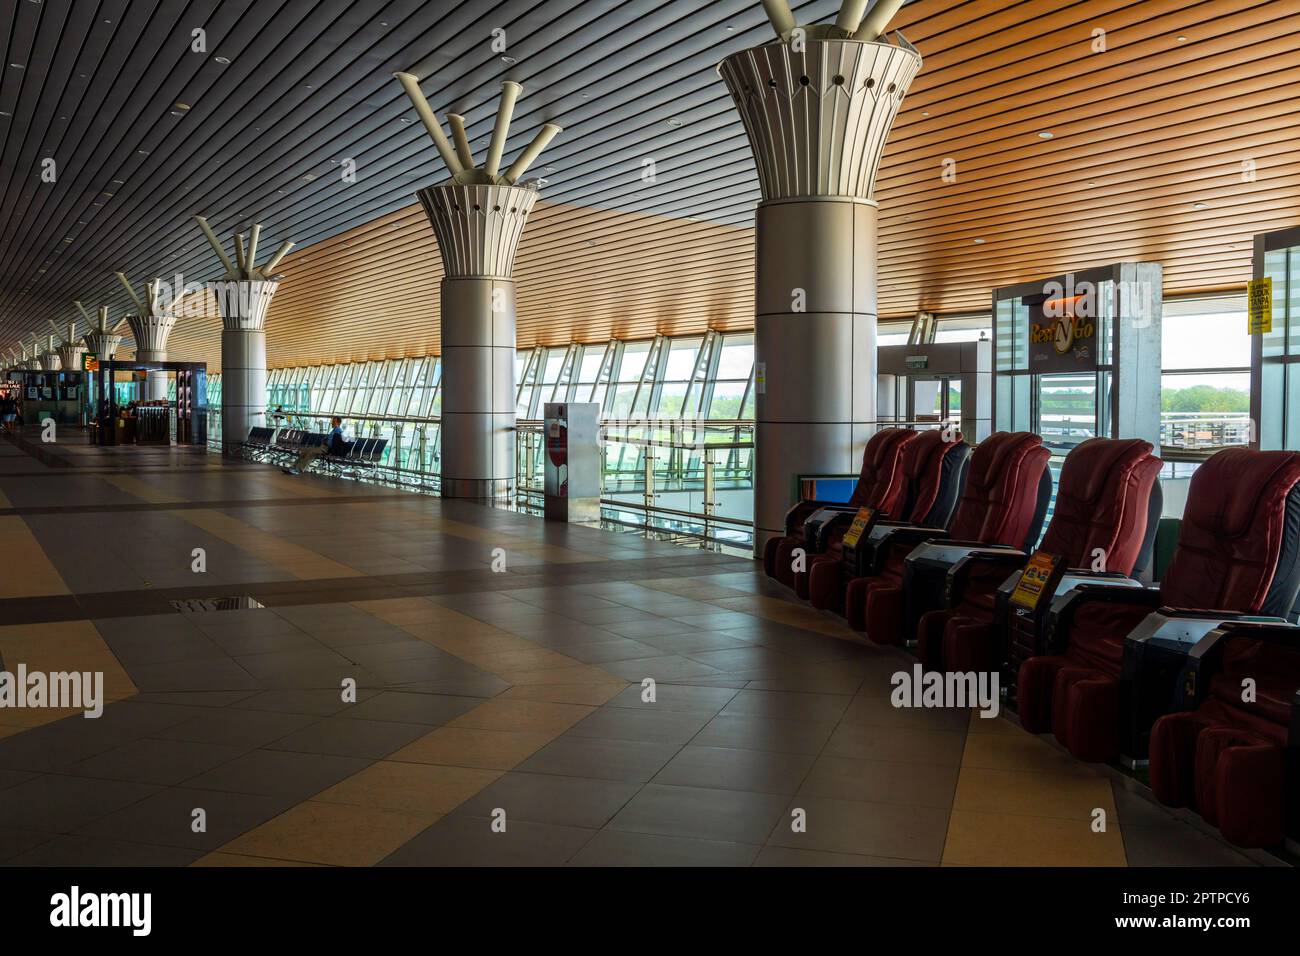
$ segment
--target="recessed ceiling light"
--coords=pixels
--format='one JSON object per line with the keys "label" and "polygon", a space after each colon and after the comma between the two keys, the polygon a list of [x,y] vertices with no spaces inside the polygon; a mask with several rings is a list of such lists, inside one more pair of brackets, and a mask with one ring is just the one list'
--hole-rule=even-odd
{"label": "recessed ceiling light", "polygon": [[174,105],[174,109],[182,111],[187,111],[191,108],[190,105],[183,102],[176,102]]}
{"label": "recessed ceiling light", "polygon": [[927,116],[927,117],[931,114],[927,111],[923,111],[922,114],[923,116]]}
{"label": "recessed ceiling light", "polygon": [[1177,38],[1178,42],[1186,42],[1187,38],[1186,36],[1178,36]]}
{"label": "recessed ceiling light", "polygon": [[222,56],[216,56],[212,59],[217,63],[221,65],[229,65],[231,61],[229,58]]}
{"label": "recessed ceiling light", "polygon": [[508,64],[513,64],[517,63],[516,58],[506,55],[502,55],[501,58],[502,61]]}
{"label": "recessed ceiling light", "polygon": [[984,244],[985,240],[982,238],[977,238],[972,241],[976,244]]}
{"label": "recessed ceiling light", "polygon": [[1193,204],[1193,208],[1198,209],[1204,209],[1209,208],[1207,204],[1203,202],[1197,202]]}
{"label": "recessed ceiling light", "polygon": [[145,150],[139,150],[136,152],[140,155],[145,156],[149,155],[149,152]]}
{"label": "recessed ceiling light", "polygon": [[1037,134],[1039,138],[1047,140],[1048,139],[1052,139],[1054,135],[1051,131],[1041,131]]}
{"label": "recessed ceiling light", "polygon": [[682,127],[682,121],[678,119],[670,119],[666,121],[668,126],[677,127]]}
{"label": "recessed ceiling light", "polygon": [[25,64],[15,63],[11,63],[9,67],[20,70],[25,68]]}

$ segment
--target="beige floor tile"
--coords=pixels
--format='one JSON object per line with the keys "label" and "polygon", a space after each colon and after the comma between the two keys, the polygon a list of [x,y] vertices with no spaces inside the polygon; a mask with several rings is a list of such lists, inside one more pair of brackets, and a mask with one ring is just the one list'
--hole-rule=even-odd
{"label": "beige floor tile", "polygon": [[528,731],[547,732],[554,734],[562,733],[594,711],[595,707],[540,701],[494,698],[449,722],[448,726],[488,730]]}
{"label": "beige floor tile", "polygon": [[1090,821],[1061,819],[1011,814],[954,810],[951,815],[943,857],[944,864],[988,866],[1125,866],[1126,862],[1120,830],[1114,818],[1110,819],[1107,832],[1093,833]]}
{"label": "beige floor tile", "polygon": [[612,699],[620,693],[629,685],[625,682],[613,683],[593,683],[552,683],[518,684],[503,692],[499,697],[509,699],[522,699],[594,706],[598,707]]}
{"label": "beige floor tile", "polygon": [[998,812],[1090,821],[1094,810],[1099,808],[1105,811],[1108,820],[1115,821],[1116,814],[1109,780],[1099,776],[1007,771],[964,766],[960,772],[954,803],[954,809],[987,812]]}
{"label": "beige floor tile", "polygon": [[235,839],[221,848],[221,852],[277,859],[344,866],[367,866],[374,865],[436,821],[436,815],[312,801],[307,801]]}
{"label": "beige floor tile", "polygon": [[1075,760],[1067,753],[1034,736],[1025,733],[1015,734],[986,733],[968,735],[963,760],[963,766],[1016,771],[1089,775],[1096,774],[1092,768]]}
{"label": "beige floor tile", "polygon": [[317,801],[395,810],[416,814],[430,814],[435,818],[450,811],[498,778],[502,771],[384,760],[370,766],[313,797]]}
{"label": "beige floor tile", "polygon": [[196,867],[310,867],[323,866],[323,864],[292,860],[274,859],[236,854],[220,851],[215,851],[195,861],[190,865]]}
{"label": "beige floor tile", "polygon": [[427,764],[436,764],[472,768],[506,770],[513,768],[553,740],[558,735],[549,732],[488,730],[445,726],[437,729],[390,755],[387,760]]}

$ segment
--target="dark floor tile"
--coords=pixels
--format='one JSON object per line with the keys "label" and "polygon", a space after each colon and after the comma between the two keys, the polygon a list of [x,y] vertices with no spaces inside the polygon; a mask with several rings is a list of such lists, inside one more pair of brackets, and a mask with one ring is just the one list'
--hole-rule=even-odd
{"label": "dark floor tile", "polygon": [[[280,689],[255,693],[230,705],[231,709],[242,709],[322,716],[334,715],[354,705],[344,702],[341,689]],[[376,695],[379,691],[358,686],[356,697],[358,704]]]}
{"label": "dark floor tile", "polygon": [[484,817],[490,817],[498,807],[505,811],[507,820],[513,819],[562,826],[598,829],[625,805],[637,791],[637,785],[608,780],[513,771],[504,775],[458,807],[454,814]]}
{"label": "dark floor tile", "polygon": [[303,800],[356,773],[370,764],[369,760],[323,754],[312,754],[283,751],[255,750],[187,781],[187,787],[260,795],[293,797],[298,800]]}
{"label": "dark floor tile", "polygon": [[639,783],[648,782],[679,750],[679,744],[564,735],[547,745],[516,768],[520,772],[551,774]]}
{"label": "dark floor tile", "polygon": [[879,803],[892,803],[949,809],[954,801],[959,766],[921,763],[899,763],[838,756],[824,754],[817,759],[797,793],[803,795]]}
{"label": "dark floor tile", "polygon": [[644,787],[610,822],[609,829],[726,842],[762,844],[779,820],[788,798],[778,795],[751,793],[737,791],[661,785],[651,783]]}
{"label": "dark floor tile", "polygon": [[959,732],[918,730],[902,727],[889,727],[867,724],[840,724],[825,746],[826,753],[832,755],[899,763],[929,763],[952,767],[960,766],[965,744],[965,734]]}
{"label": "dark floor tile", "polygon": [[723,716],[734,716],[738,715],[814,721],[839,720],[853,698],[841,695],[781,692],[743,689],[720,711]]}
{"label": "dark floor tile", "polygon": [[483,698],[398,691],[382,691],[373,697],[349,706],[336,716],[344,718],[387,721],[434,726],[439,726],[472,709],[482,703]]}
{"label": "dark floor tile", "polygon": [[0,821],[7,827],[57,833],[69,832],[98,818],[140,800],[158,791],[156,786],[137,783],[49,774],[0,791]]}
{"label": "dark floor tile", "polygon": [[201,850],[122,841],[82,835],[59,835],[8,861],[10,866],[59,867],[137,867],[186,866],[203,854]]}
{"label": "dark floor tile", "polygon": [[754,862],[754,866],[775,867],[857,867],[906,866],[921,867],[934,865],[924,861],[894,859],[842,853],[774,846],[764,846]]}
{"label": "dark floor tile", "polygon": [[834,721],[806,721],[746,716],[729,716],[719,715],[710,721],[692,741],[695,745],[801,754],[818,754],[826,743],[835,727]]}
{"label": "dark floor tile", "polygon": [[492,819],[453,815],[442,819],[381,861],[381,866],[562,866],[595,834],[592,830],[519,821],[507,823],[505,832],[493,832]]}
{"label": "dark floor tile", "polygon": [[0,826],[0,863],[6,863],[12,858],[28,851],[50,840],[55,834],[32,830],[17,829],[6,826]]}
{"label": "dark floor tile", "polygon": [[750,792],[793,795],[816,759],[809,755],[687,745],[653,779],[656,784],[746,791]]}
{"label": "dark floor tile", "polygon": [[429,732],[427,725],[375,720],[359,720],[342,717],[326,717],[269,745],[267,749],[362,758],[380,759]]}
{"label": "dark floor tile", "polygon": [[[892,804],[876,804],[802,795],[794,798],[787,806],[781,823],[776,826],[767,842],[777,846],[938,863],[941,859],[947,832],[949,813],[943,809]],[[793,827],[793,811],[803,809],[805,830],[797,833]]]}
{"label": "dark floor tile", "polygon": [[610,830],[606,829],[600,832],[569,861],[569,866],[696,866],[717,867],[746,866],[753,862],[759,847],[747,844],[675,837]]}
{"label": "dark floor tile", "polygon": [[163,785],[174,785],[236,758],[247,752],[249,747],[180,740],[146,739],[131,742],[72,765],[66,772],[74,775],[105,780],[116,780]]}
{"label": "dark floor tile", "polygon": [[[268,796],[183,788],[168,788],[84,826],[78,832],[83,835],[138,843],[190,848],[211,851],[290,808],[297,802],[295,798]],[[204,811],[202,832],[195,832],[196,809]]]}
{"label": "dark floor tile", "polygon": [[610,739],[683,744],[696,735],[709,718],[706,714],[672,712],[652,710],[636,710],[620,707],[601,707],[568,730],[569,735]]}
{"label": "dark floor tile", "polygon": [[1220,867],[1253,866],[1253,861],[1224,842],[1185,824],[1175,830],[1164,827],[1121,826],[1125,854],[1130,867]]}
{"label": "dark floor tile", "polygon": [[708,686],[680,683],[656,683],[654,702],[644,701],[645,687],[636,683],[622,691],[608,702],[608,706],[621,707],[634,710],[644,709],[648,710],[715,715],[737,694],[737,688]]}
{"label": "dark floor tile", "polygon": [[166,740],[202,742],[227,745],[247,750],[267,745],[318,720],[315,715],[289,714],[265,711],[244,710],[226,707],[222,708],[209,708],[197,716],[154,733],[153,737]]}

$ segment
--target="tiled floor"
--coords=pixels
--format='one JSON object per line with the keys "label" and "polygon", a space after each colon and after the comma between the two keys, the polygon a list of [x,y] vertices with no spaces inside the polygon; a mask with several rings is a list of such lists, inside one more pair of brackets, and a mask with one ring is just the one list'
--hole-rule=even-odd
{"label": "tiled floor", "polygon": [[[1192,820],[1157,807],[1115,773],[1081,764],[1005,719],[983,720],[966,712],[898,710],[889,705],[890,675],[912,662],[898,651],[861,644],[835,619],[795,602],[749,561],[326,477],[287,478],[277,470],[177,449],[94,449],[63,433],[63,444],[0,440],[0,660],[6,669],[103,671],[109,705],[98,721],[49,711],[0,709],[0,862],[12,865],[689,865],[985,865],[989,864],[1244,865],[1259,861],[1229,847]],[[263,608],[180,614],[172,601],[251,597]],[[506,570],[492,571],[493,549],[505,549]],[[193,570],[199,548],[207,570]]]}

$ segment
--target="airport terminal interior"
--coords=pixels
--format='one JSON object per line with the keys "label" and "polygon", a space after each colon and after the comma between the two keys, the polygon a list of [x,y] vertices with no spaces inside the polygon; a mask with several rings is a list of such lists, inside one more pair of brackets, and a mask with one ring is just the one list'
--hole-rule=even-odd
{"label": "airport terminal interior", "polygon": [[1294,867],[1300,850],[1300,379],[1300,6],[1266,0],[0,0],[0,865],[7,867]]}

